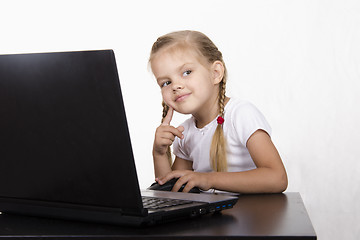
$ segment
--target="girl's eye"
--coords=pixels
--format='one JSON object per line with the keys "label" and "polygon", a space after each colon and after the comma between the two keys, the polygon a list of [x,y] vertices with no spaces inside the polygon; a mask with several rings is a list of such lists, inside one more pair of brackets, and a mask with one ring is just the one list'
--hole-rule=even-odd
{"label": "girl's eye", "polygon": [[190,75],[192,71],[190,70],[185,70],[187,71],[183,72],[183,75],[184,77]]}
{"label": "girl's eye", "polygon": [[168,81],[164,82],[161,86],[161,87],[165,87],[171,84],[171,81]]}

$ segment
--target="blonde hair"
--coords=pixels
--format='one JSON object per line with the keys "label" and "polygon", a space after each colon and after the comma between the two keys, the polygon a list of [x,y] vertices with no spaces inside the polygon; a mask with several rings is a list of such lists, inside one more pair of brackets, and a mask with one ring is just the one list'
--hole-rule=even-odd
{"label": "blonde hair", "polygon": [[[206,59],[208,63],[212,64],[216,61],[221,61],[224,67],[224,74],[219,86],[218,100],[219,110],[219,116],[224,117],[225,99],[227,72],[223,59],[222,54],[211,40],[204,34],[200,32],[186,30],[188,31],[180,31],[169,33],[158,38],[152,47],[149,60],[150,65],[151,67],[151,62],[155,57],[158,52],[162,49],[172,50],[179,49],[191,49],[196,51],[198,55]],[[210,157],[211,165],[214,171],[222,172],[227,170],[226,143],[223,131],[222,124],[218,124],[218,125],[213,136],[210,151]],[[169,108],[163,101],[163,120],[165,117]],[[170,146],[169,146],[167,154],[171,166],[172,160]]]}

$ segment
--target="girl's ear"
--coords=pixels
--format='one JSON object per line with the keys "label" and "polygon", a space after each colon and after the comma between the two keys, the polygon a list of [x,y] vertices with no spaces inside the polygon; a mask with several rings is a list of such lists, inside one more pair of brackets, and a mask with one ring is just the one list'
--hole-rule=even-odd
{"label": "girl's ear", "polygon": [[214,84],[218,84],[222,81],[224,74],[224,66],[222,62],[217,60],[213,63],[211,68]]}

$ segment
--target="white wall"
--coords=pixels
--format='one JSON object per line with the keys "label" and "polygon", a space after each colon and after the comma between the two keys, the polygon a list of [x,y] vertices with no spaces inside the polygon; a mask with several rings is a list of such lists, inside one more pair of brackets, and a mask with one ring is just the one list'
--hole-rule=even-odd
{"label": "white wall", "polygon": [[[189,29],[199,30],[207,34],[223,52],[230,75],[227,94],[250,100],[257,105],[266,116],[273,127],[273,140],[281,154],[289,175],[289,191],[296,191],[301,193],[319,239],[355,239],[360,237],[360,201],[359,176],[360,162],[357,158],[360,154],[360,131],[357,125],[360,121],[359,101],[360,75],[360,2],[356,0],[305,0],[301,1],[281,0],[229,0],[225,1],[203,0],[161,1],[157,0],[103,1],[35,1],[0,0],[0,54],[10,53],[101,49],[115,49],[141,187],[146,188],[153,180],[151,151],[154,131],[159,123],[161,114],[161,102],[160,91],[147,68],[147,60],[151,45],[158,36],[174,30]],[[179,123],[185,118],[176,114],[174,124]]]}

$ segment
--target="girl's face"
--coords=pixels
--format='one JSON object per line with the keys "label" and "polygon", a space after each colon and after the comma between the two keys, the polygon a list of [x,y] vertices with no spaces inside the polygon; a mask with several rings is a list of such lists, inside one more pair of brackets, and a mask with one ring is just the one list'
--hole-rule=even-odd
{"label": "girl's face", "polygon": [[160,87],[164,102],[178,112],[185,114],[206,114],[209,110],[214,108],[214,103],[216,107],[219,88],[218,85],[222,78],[223,70],[219,72],[219,65],[223,66],[221,62],[217,61],[212,64],[208,63],[205,61],[199,61],[199,56],[191,50],[187,50],[183,51],[179,50],[167,51],[159,52],[157,56],[152,60],[151,64],[152,70]]}

